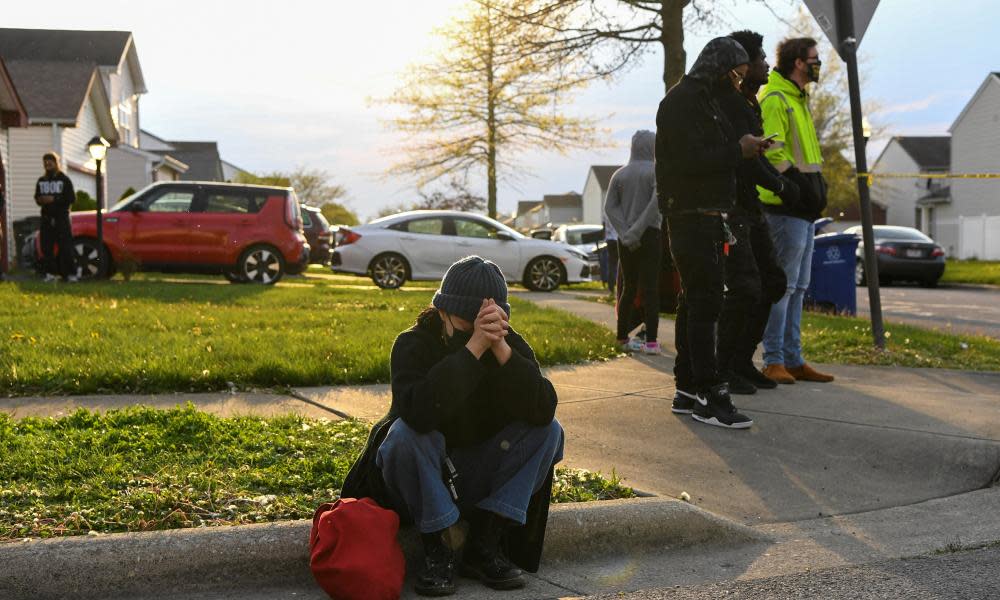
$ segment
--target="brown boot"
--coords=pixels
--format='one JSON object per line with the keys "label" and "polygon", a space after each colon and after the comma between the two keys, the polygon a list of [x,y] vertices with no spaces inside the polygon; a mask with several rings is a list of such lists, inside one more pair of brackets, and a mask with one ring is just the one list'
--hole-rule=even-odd
{"label": "brown boot", "polygon": [[764,376],[780,384],[794,384],[796,378],[788,372],[782,364],[772,364],[770,365],[766,365],[763,371]]}
{"label": "brown boot", "polygon": [[834,376],[827,374],[821,373],[815,370],[810,366],[805,363],[799,367],[786,368],[786,372],[798,380],[813,382],[831,382],[834,380]]}

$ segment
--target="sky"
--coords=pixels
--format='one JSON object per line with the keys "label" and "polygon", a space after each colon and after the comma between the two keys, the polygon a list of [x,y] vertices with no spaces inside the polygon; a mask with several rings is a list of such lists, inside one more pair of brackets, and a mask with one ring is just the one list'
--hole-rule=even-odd
{"label": "sky", "polygon": [[[432,31],[446,23],[468,0],[405,0],[308,2],[304,0],[224,2],[220,0],[175,0],[169,4],[108,0],[97,5],[65,0],[48,0],[44,13],[31,3],[4,3],[3,27],[132,31],[149,92],[140,99],[140,126],[165,139],[218,141],[223,159],[257,173],[306,167],[329,171],[334,182],[348,188],[347,204],[364,219],[384,207],[408,203],[417,196],[412,182],[384,175],[400,137],[383,123],[391,110],[372,101],[389,95],[406,69],[440,46]],[[882,0],[861,46],[867,73],[862,100],[877,102],[882,109],[869,120],[886,128],[886,135],[869,143],[869,156],[874,159],[891,135],[943,135],[989,73],[1000,70],[995,24],[1000,21],[1000,3],[995,0],[958,0],[946,4],[910,0]],[[581,192],[590,165],[627,162],[629,140],[636,129],[654,129],[655,110],[663,94],[660,51],[654,49],[613,82],[598,82],[578,94],[566,112],[598,118],[609,143],[602,149],[573,151],[565,156],[536,150],[519,157],[527,172],[499,184],[499,211],[509,214],[520,200],[540,200],[545,193]],[[685,43],[689,65],[709,38],[747,27],[763,34],[770,55],[802,3],[794,0],[771,0],[771,10],[752,0],[717,0],[724,25],[688,33]]]}

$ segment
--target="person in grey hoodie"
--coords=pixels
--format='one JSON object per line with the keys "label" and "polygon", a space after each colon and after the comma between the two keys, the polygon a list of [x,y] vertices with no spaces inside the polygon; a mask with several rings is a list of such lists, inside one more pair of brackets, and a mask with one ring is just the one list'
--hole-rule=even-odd
{"label": "person in grey hoodie", "polygon": [[617,336],[619,346],[628,351],[629,325],[637,321],[634,302],[637,292],[641,292],[646,335],[646,341],[642,349],[646,354],[657,354],[661,351],[657,340],[659,315],[659,279],[661,255],[661,216],[656,198],[654,157],[656,133],[641,129],[633,135],[629,162],[612,175],[605,200],[604,211],[608,221],[619,235],[619,259],[622,276],[622,284],[618,301]]}

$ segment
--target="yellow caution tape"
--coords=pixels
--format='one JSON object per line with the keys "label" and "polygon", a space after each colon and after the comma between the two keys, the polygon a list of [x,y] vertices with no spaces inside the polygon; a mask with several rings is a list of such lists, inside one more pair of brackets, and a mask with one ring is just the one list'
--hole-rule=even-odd
{"label": "yellow caution tape", "polygon": [[1000,173],[858,173],[857,177],[866,179],[870,187],[875,179],[979,179],[1000,179]]}

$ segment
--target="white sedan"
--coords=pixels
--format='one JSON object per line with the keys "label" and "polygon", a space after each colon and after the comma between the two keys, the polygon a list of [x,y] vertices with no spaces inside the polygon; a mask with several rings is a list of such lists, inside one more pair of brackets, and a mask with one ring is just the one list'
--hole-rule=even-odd
{"label": "white sedan", "polygon": [[465,256],[478,255],[499,265],[508,282],[521,282],[530,289],[538,291],[555,291],[560,284],[590,281],[591,270],[586,254],[570,246],[546,240],[533,239],[482,215],[447,210],[424,210],[401,213],[381,218],[361,226],[339,229],[331,264],[332,271],[368,276],[381,288],[392,289],[400,287],[408,280],[440,280],[451,264]]}

